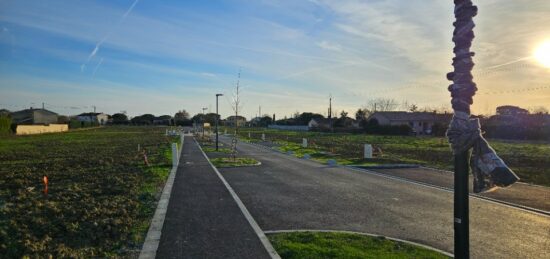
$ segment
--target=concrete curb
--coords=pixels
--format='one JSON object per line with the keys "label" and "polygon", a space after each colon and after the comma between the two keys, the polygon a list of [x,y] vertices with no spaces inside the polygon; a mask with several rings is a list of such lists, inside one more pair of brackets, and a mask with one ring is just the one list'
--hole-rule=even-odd
{"label": "concrete curb", "polygon": [[[423,166],[421,166],[419,167],[425,169],[439,172],[444,173],[448,173],[454,175],[454,172],[452,171],[441,169],[434,168]],[[533,186],[539,188],[550,189],[550,187],[536,184],[523,182],[520,181],[515,183],[516,184],[520,184],[524,185]]]}
{"label": "concrete curb", "polygon": [[165,218],[168,206],[169,201],[172,191],[173,186],[183,147],[183,137],[182,142],[179,148],[178,153],[178,159],[176,165],[172,167],[172,168],[164,187],[152,220],[139,256],[139,259],[154,259],[156,255],[160,241],[163,225]]}
{"label": "concrete curb", "polygon": [[262,229],[259,226],[245,206],[236,193],[222,175],[212,163],[206,154],[195,139],[195,144],[198,146],[202,153],[225,186],[237,204],[243,214],[251,226],[258,237],[271,258],[275,259],[279,259],[281,258],[274,248]]}
{"label": "concrete curb", "polygon": [[383,237],[386,239],[399,242],[405,243],[416,246],[420,247],[440,253],[447,256],[454,258],[454,254],[445,251],[426,245],[410,241],[397,238],[390,237],[368,233],[362,232],[351,231],[337,230],[328,230],[306,229],[298,229],[296,230],[273,230],[263,231],[267,234],[289,233],[310,232],[334,233],[339,233],[354,234],[375,237]]}

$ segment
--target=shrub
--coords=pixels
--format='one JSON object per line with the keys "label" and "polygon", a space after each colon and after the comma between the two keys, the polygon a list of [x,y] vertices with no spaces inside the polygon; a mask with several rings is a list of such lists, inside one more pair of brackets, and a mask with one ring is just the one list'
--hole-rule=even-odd
{"label": "shrub", "polygon": [[12,123],[12,119],[7,116],[0,116],[0,134],[8,134],[12,133],[11,125]]}
{"label": "shrub", "polygon": [[74,129],[81,128],[81,122],[76,120],[71,120],[69,123],[69,127],[70,129]]}

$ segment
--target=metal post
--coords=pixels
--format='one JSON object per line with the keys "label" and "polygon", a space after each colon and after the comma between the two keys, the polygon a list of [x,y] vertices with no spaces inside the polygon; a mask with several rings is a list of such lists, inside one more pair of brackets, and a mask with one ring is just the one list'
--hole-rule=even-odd
{"label": "metal post", "polygon": [[176,143],[172,143],[172,157],[173,167],[177,167],[178,163],[178,158],[177,145]]}
{"label": "metal post", "polygon": [[365,159],[369,159],[373,158],[373,149],[371,144],[364,144],[364,156],[363,156]]}
{"label": "metal post", "polygon": [[454,249],[455,258],[460,259],[464,259],[469,258],[469,200],[468,191],[469,159],[470,155],[468,151],[455,155],[454,168],[455,166],[454,181],[454,240],[455,238]]}
{"label": "metal post", "polygon": [[223,94],[216,94],[216,122],[215,126],[216,136],[216,142],[215,147],[216,145],[216,150],[217,152],[219,147],[218,140],[218,134],[219,136],[218,129],[219,118],[218,107],[218,97],[222,95]]}
{"label": "metal post", "polygon": [[[472,76],[471,71],[474,65],[472,58],[475,54],[470,49],[474,36],[473,29],[475,25],[472,18],[477,15],[477,7],[473,5],[472,0],[454,0],[455,7],[454,12],[456,20],[453,24],[455,28],[452,39],[455,44],[453,51],[455,55],[453,62],[454,71],[447,74],[447,79],[454,82],[448,89],[451,93],[452,99],[451,103],[456,117],[458,113],[470,115],[470,105],[473,104],[473,97],[477,89]],[[462,152],[455,152],[454,159],[454,248],[455,258],[462,259],[469,259],[469,206],[468,185],[470,150]]]}

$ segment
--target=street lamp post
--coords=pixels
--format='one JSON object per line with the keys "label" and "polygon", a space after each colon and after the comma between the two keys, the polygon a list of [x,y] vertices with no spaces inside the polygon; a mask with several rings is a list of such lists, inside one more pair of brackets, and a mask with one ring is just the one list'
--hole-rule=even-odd
{"label": "street lamp post", "polygon": [[216,94],[216,122],[215,126],[216,136],[216,151],[218,151],[218,127],[219,121],[218,104],[218,98],[219,96],[223,96],[223,94]]}
{"label": "street lamp post", "polygon": [[204,139],[205,128],[204,130],[205,116],[205,110],[209,109],[207,108],[202,108],[203,113],[202,122],[202,136]]}

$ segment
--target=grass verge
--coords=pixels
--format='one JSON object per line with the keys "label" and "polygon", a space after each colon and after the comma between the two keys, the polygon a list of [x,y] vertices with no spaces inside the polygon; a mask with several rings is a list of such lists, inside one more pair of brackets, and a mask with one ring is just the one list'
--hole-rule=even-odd
{"label": "grass verge", "polygon": [[[293,155],[299,158],[304,158],[305,155],[309,155],[310,159],[321,163],[326,164],[329,159],[333,159],[337,161],[338,164],[343,165],[370,166],[376,166],[388,164],[403,164],[405,161],[382,158],[363,159],[359,158],[350,158],[324,151],[319,148],[304,148],[300,145],[295,143],[281,141],[276,142],[279,144],[276,148],[278,150],[285,153],[291,151]],[[413,163],[417,161],[407,160],[407,163]]]}
{"label": "grass verge", "polygon": [[234,160],[231,158],[227,158],[223,157],[225,158],[214,158],[210,159],[213,165],[219,168],[220,167],[234,167],[253,166],[258,165],[261,163],[253,158],[249,158],[239,157]]}
{"label": "grass verge", "polygon": [[[309,145],[308,149],[294,151],[298,157],[300,152],[318,152],[316,153],[309,153],[313,158],[323,163],[327,154],[333,156],[327,159],[336,159],[339,164],[362,163],[357,165],[372,165],[393,163],[404,164],[414,164],[446,170],[453,170],[453,156],[446,138],[436,137],[390,136],[363,134],[330,133],[310,132],[303,132],[267,129],[261,128],[241,128],[238,135],[243,141],[252,142],[259,141],[263,133],[267,141],[279,144],[285,150],[294,149],[301,144],[303,137],[307,139]],[[527,141],[509,141],[489,139],[491,145],[510,168],[520,177],[522,182],[531,183],[550,187],[550,160],[548,155],[550,151],[549,143],[535,143]],[[376,159],[362,160],[364,143],[372,144],[376,152]]]}
{"label": "grass verge", "polygon": [[203,146],[202,148],[204,152],[209,153],[217,152],[222,153],[228,154],[231,153],[231,149],[227,148],[218,148],[218,151],[216,151],[215,147],[207,146]]}
{"label": "grass verge", "polygon": [[389,240],[383,237],[375,237],[357,234],[343,233],[307,232],[295,232],[293,233],[287,233],[269,234],[268,237],[276,250],[282,258],[286,259],[301,258],[371,258],[382,259],[389,258],[393,259],[406,258],[450,258],[435,251],[405,243]]}

